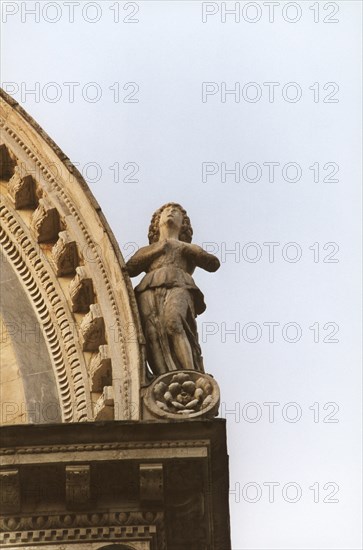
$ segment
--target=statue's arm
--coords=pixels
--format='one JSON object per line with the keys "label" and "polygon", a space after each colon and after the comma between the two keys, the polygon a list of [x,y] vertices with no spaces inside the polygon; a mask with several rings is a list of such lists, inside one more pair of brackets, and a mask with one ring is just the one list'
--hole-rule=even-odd
{"label": "statue's arm", "polygon": [[158,242],[154,244],[140,248],[130,259],[126,264],[127,269],[130,277],[134,277],[147,270],[149,265],[155,258],[161,254],[162,248]]}
{"label": "statue's arm", "polygon": [[220,262],[217,257],[207,252],[199,246],[191,243],[190,247],[190,251],[196,266],[201,268],[209,272],[214,272],[218,270],[220,266]]}

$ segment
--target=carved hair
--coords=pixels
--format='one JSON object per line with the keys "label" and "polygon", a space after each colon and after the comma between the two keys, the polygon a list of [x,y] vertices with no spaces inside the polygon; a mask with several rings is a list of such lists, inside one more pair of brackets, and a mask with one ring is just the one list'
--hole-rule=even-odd
{"label": "carved hair", "polygon": [[174,206],[178,208],[181,212],[183,216],[183,221],[179,236],[179,240],[189,243],[192,241],[193,229],[192,231],[191,223],[186,211],[180,204],[171,202],[165,204],[155,211],[151,219],[148,236],[149,240],[149,244],[156,243],[159,239],[160,233],[159,228],[160,216],[164,209],[170,206]]}

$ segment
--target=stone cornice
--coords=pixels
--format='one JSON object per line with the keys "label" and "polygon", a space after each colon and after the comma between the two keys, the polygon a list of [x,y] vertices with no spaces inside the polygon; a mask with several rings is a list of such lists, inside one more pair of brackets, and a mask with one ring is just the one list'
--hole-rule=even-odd
{"label": "stone cornice", "polygon": [[[189,547],[193,550],[229,550],[228,477],[228,461],[224,419],[203,420],[183,419],[179,421],[148,421],[132,422],[118,421],[40,425],[6,426],[0,428],[0,448],[2,452],[0,474],[6,479],[5,502],[7,509],[0,519],[1,542],[5,547],[38,546],[77,542],[118,541],[137,549],[139,541],[148,541],[147,550],[160,550],[167,548],[181,550]],[[33,486],[29,477],[20,488],[16,481],[33,470],[35,478]],[[16,492],[19,497],[14,511],[13,496]]]}

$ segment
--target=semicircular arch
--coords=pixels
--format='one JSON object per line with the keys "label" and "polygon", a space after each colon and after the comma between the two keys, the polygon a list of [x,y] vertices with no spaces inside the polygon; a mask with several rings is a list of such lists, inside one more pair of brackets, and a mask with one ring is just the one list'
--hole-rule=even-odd
{"label": "semicircular arch", "polygon": [[[13,391],[9,381],[18,377],[19,399],[25,400],[26,411],[40,403],[43,407],[53,401],[59,408],[59,421],[67,422],[115,419],[122,420],[139,420],[140,376],[144,365],[143,338],[133,291],[121,252],[102,212],[82,176],[66,156],[30,116],[13,100],[1,90],[0,99],[0,124],[2,129],[0,186],[2,231],[0,237],[4,261],[12,299],[3,304],[2,322],[7,328],[8,349],[5,358],[6,370],[2,371],[5,383],[0,387],[7,400]],[[21,330],[14,328],[14,318],[25,325],[26,340]],[[31,340],[31,331],[39,334],[38,341]],[[40,415],[39,422],[55,421],[48,419]],[[28,415],[28,421],[34,421],[34,416]]]}

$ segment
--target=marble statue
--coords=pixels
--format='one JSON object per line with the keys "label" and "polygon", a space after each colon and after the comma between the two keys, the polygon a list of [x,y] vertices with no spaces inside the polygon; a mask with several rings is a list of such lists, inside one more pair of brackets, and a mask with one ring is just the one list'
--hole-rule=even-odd
{"label": "marble statue", "polygon": [[135,292],[146,342],[147,359],[150,367],[155,375],[161,375],[171,371],[187,369],[204,373],[203,362],[197,332],[196,317],[206,309],[203,295],[191,276],[197,266],[212,273],[220,267],[219,259],[191,242],[193,232],[189,217],[181,205],[174,203],[166,203],[153,214],[149,229],[149,245],[139,249],[127,263],[129,275],[134,277],[145,271],[147,273],[136,287]]}

